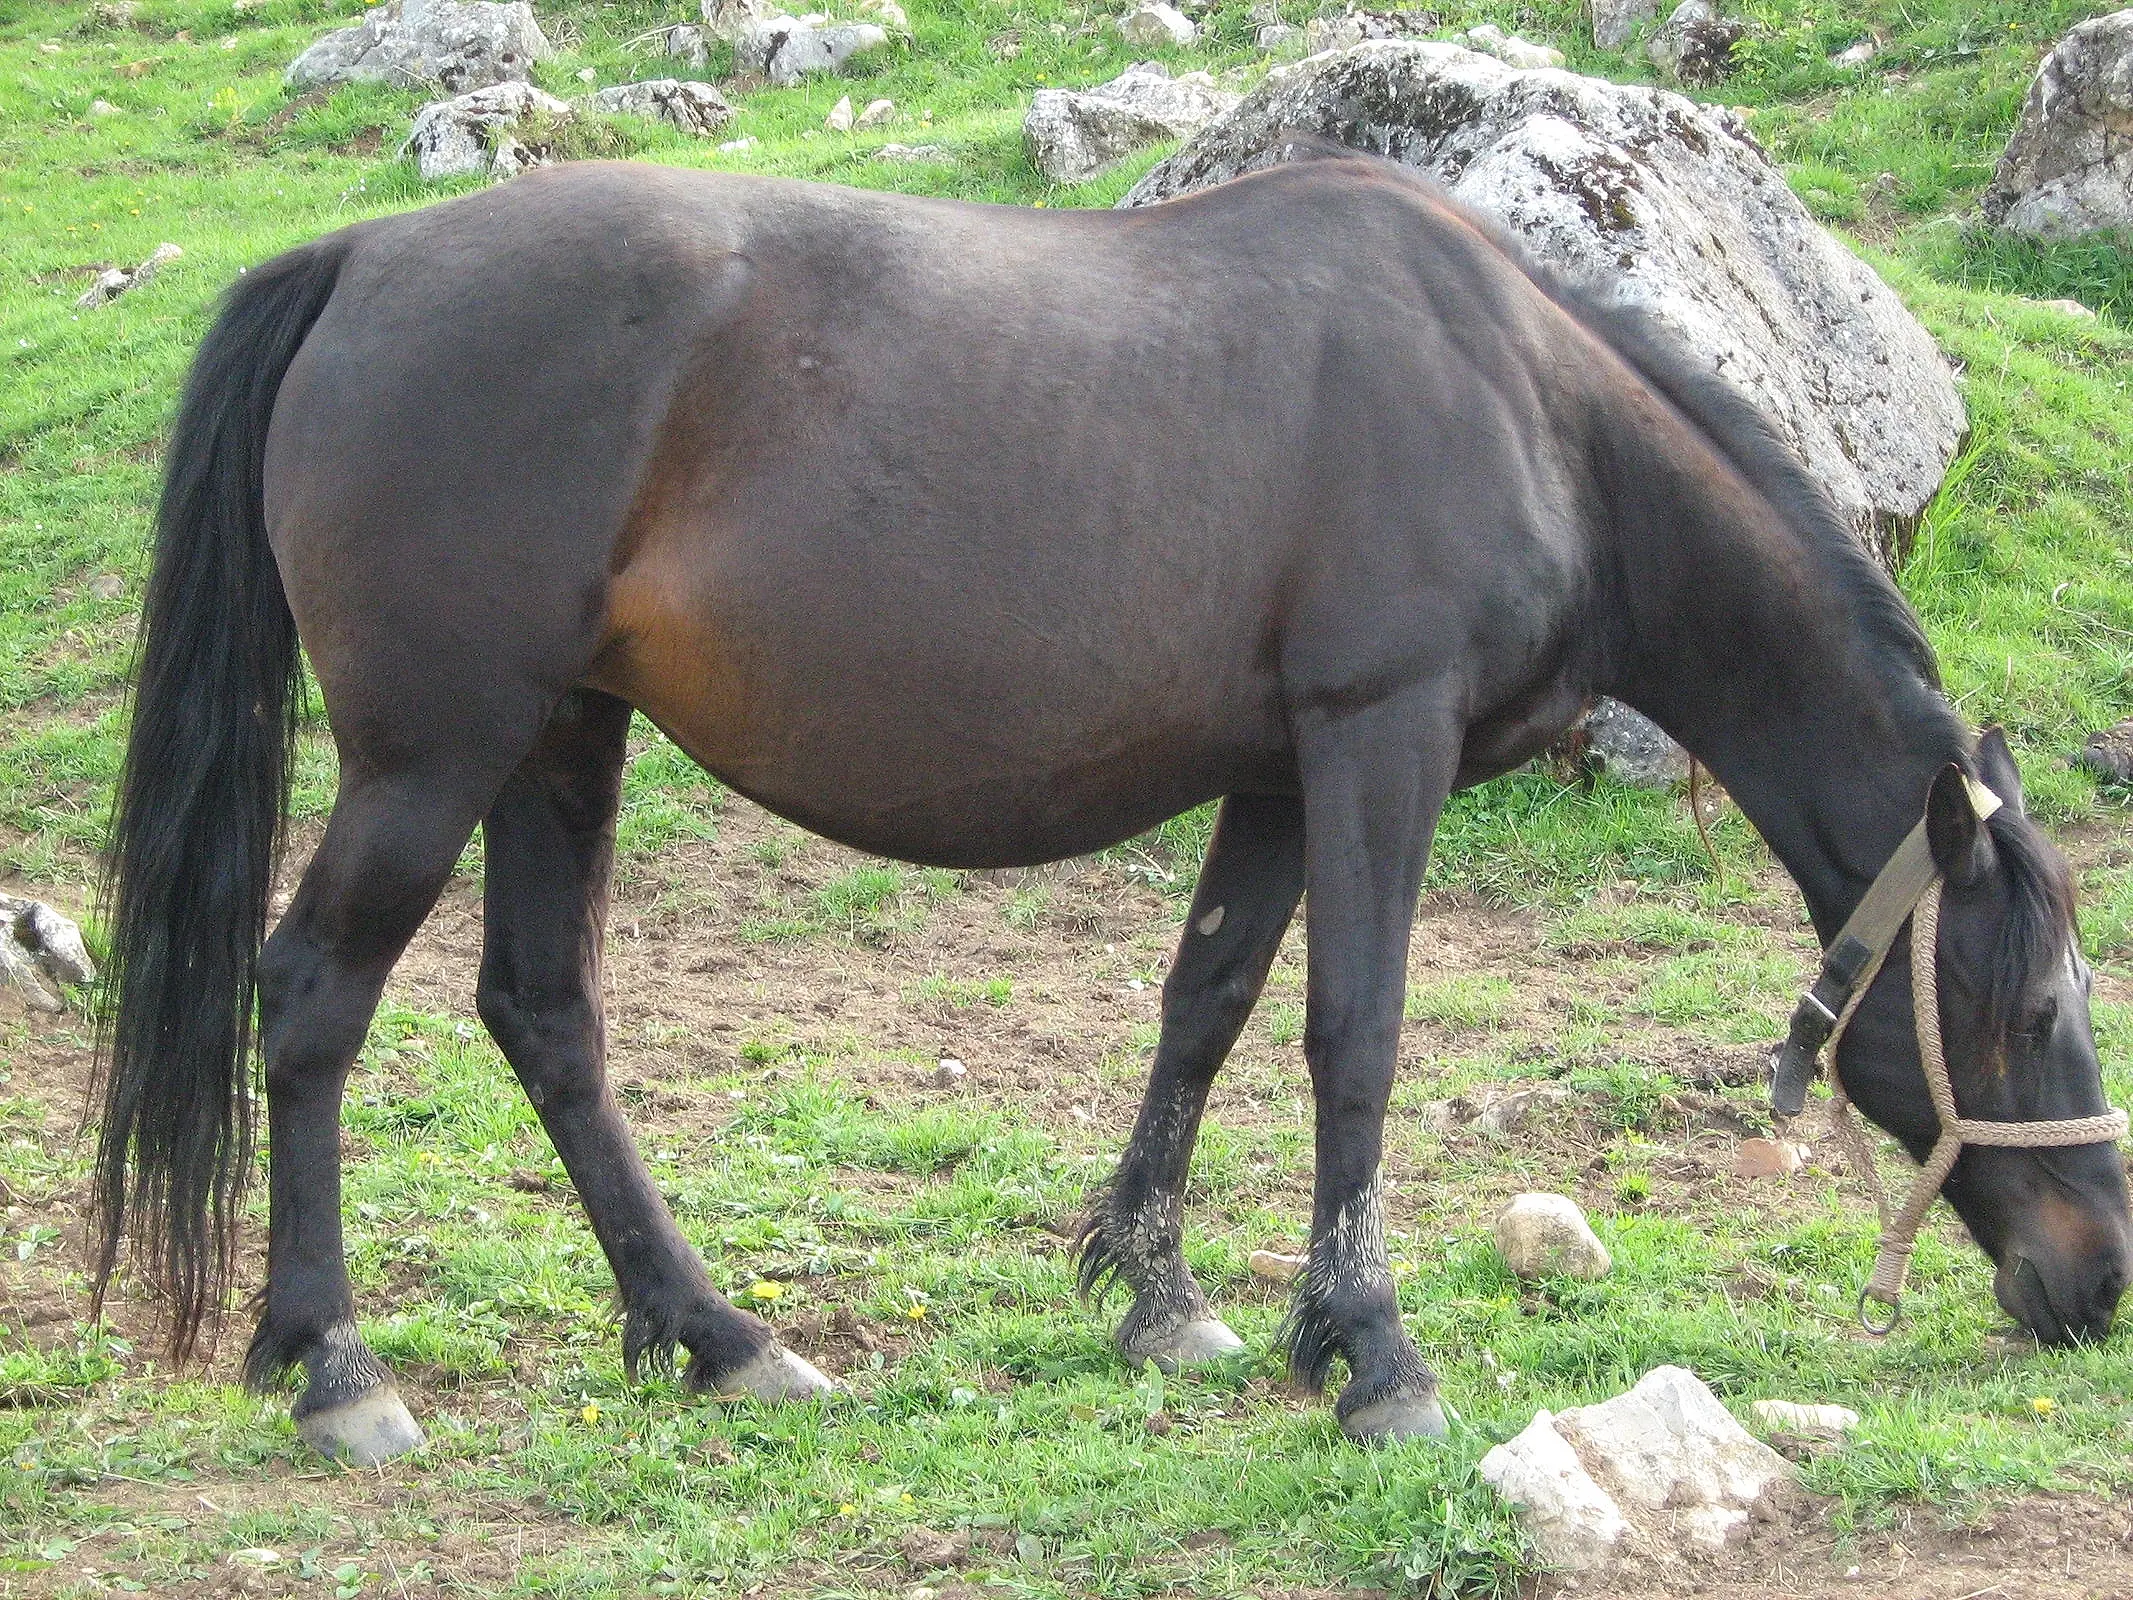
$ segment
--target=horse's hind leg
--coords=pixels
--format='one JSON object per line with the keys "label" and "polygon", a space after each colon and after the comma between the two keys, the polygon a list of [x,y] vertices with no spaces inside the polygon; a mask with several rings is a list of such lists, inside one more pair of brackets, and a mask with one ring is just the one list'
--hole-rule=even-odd
{"label": "horse's hind leg", "polygon": [[263,1390],[300,1365],[307,1383],[291,1410],[304,1438],[324,1453],[368,1465],[417,1447],[423,1437],[357,1332],[342,1243],[339,1126],[343,1088],[391,968],[447,881],[496,779],[457,767],[379,775],[353,759],[347,764],[329,824],[286,914],[265,946],[259,964],[259,1010],[268,1105],[271,1220],[264,1311],[245,1360],[247,1382]]}
{"label": "horse's hind leg", "polygon": [[600,988],[607,893],[630,707],[606,694],[580,690],[564,697],[538,744],[500,793],[485,819],[485,936],[477,1003],[481,1018],[506,1054],[566,1166],[615,1275],[625,1309],[624,1356],[633,1375],[643,1357],[665,1366],[678,1343],[691,1351],[688,1380],[692,1387],[778,1400],[822,1393],[832,1386],[813,1366],[779,1346],[763,1322],[735,1309],[714,1287],[697,1253],[679,1231],[637,1150],[606,1080],[604,1019]]}
{"label": "horse's hind leg", "polygon": [[1161,1034],[1143,1104],[1121,1165],[1084,1229],[1080,1245],[1080,1279],[1085,1292],[1099,1289],[1112,1274],[1125,1281],[1135,1299],[1116,1336],[1123,1354],[1168,1370],[1233,1354],[1243,1347],[1233,1331],[1214,1317],[1182,1254],[1182,1203],[1189,1162],[1209,1089],[1257,999],[1303,886],[1303,812],[1300,800],[1234,795],[1224,801],[1163,997]]}

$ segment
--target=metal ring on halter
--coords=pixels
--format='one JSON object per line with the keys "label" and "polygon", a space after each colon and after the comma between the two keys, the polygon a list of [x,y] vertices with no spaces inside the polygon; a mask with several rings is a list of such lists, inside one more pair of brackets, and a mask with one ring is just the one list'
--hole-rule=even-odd
{"label": "metal ring on halter", "polygon": [[[1882,1338],[1891,1334],[1904,1318],[1900,1300],[1884,1300],[1870,1287],[1861,1290],[1857,1304],[1857,1319],[1861,1327],[1873,1337]],[[1868,1308],[1870,1304],[1884,1306],[1888,1314],[1886,1322],[1878,1322]]]}

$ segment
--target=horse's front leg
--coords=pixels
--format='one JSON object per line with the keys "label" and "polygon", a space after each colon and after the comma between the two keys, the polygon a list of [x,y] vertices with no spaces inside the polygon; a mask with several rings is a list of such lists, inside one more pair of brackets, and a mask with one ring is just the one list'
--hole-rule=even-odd
{"label": "horse's front leg", "polygon": [[1350,1375],[1336,1405],[1343,1429],[1356,1439],[1442,1435],[1446,1427],[1434,1377],[1402,1325],[1385,1247],[1380,1172],[1383,1130],[1395,1070],[1410,930],[1432,833],[1458,766],[1457,725],[1416,696],[1397,696],[1358,710],[1300,714],[1296,728],[1305,789],[1308,968],[1305,1052],[1314,1087],[1317,1168],[1311,1245],[1286,1328],[1293,1376],[1311,1388],[1321,1388],[1336,1354],[1346,1359]]}
{"label": "horse's front leg", "polygon": [[1212,1313],[1182,1254],[1182,1194],[1208,1089],[1255,1003],[1303,886],[1303,810],[1297,798],[1238,795],[1224,800],[1163,997],[1161,1034],[1143,1104],[1121,1165],[1087,1221],[1080,1242],[1080,1280],[1085,1293],[1098,1290],[1115,1274],[1135,1297],[1115,1337],[1127,1359],[1170,1370],[1235,1354],[1242,1341]]}

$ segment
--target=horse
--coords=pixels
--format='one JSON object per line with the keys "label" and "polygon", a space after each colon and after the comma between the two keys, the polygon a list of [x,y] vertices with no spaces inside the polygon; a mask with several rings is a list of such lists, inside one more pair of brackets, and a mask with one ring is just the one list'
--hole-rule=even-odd
{"label": "horse", "polygon": [[[256,1389],[304,1379],[291,1410],[304,1440],[364,1464],[414,1448],[422,1433],[358,1331],[341,1236],[338,1120],[345,1082],[388,974],[480,825],[486,844],[478,1007],[566,1167],[618,1283],[629,1372],[686,1356],[692,1389],[780,1401],[824,1394],[831,1381],[717,1291],[642,1163],[603,1070],[602,939],[627,728],[634,707],[726,785],[806,829],[868,852],[954,868],[1030,865],[1112,845],[1210,800],[1220,810],[1162,996],[1161,1034],[1133,1134],[1079,1241],[1080,1280],[1131,1292],[1115,1341],[1126,1358],[1175,1369],[1239,1349],[1182,1257],[1181,1195],[1206,1095],[1304,898],[1315,1169],[1310,1247],[1282,1334],[1293,1375],[1316,1392],[1345,1361],[1336,1417],[1358,1441],[1442,1434],[1437,1381],[1402,1324],[1384,1242],[1380,1164],[1418,886],[1446,797],[1529,761],[1603,691],[1644,710],[1715,772],[1793,878],[1825,943],[1922,816],[1945,891],[1935,943],[1949,1072],[1964,1114],[2023,1120],[2105,1112],[2066,865],[2028,816],[2005,740],[1968,730],[1901,595],[1757,411],[1633,314],[1571,290],[1408,168],[1348,152],[1319,152],[1162,205],[1122,213],[1012,209],[636,164],[576,164],[330,234],[243,274],[196,354],[173,425],[108,863],[112,946],[93,1266],[99,1305],[124,1249],[169,1298],[172,1356],[184,1360],[227,1293],[254,1138],[255,1046],[270,1138],[268,1272],[244,1369]],[[1998,1300],[2048,1344],[2104,1336],[2133,1264],[2125,1173],[2113,1148],[1963,1148],[1944,1193],[1997,1268]],[[1900,948],[1851,1017],[1834,1065],[1856,1106],[1921,1158],[1937,1138]],[[272,937],[265,936],[307,655],[340,758],[331,818]]]}

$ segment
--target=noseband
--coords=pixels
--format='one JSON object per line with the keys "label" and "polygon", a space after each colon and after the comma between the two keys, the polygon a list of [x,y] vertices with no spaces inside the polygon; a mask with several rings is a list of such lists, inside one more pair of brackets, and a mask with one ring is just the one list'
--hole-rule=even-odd
{"label": "noseband", "polygon": [[[1803,1112],[1808,1085],[1826,1048],[1830,1063],[1832,1132],[1873,1192],[1882,1231],[1876,1264],[1858,1303],[1859,1321],[1871,1334],[1886,1335],[1900,1322],[1902,1289],[1920,1225],[1965,1145],[2025,1148],[2055,1148],[2117,1141],[2127,1133],[2128,1117],[2122,1109],[2086,1118],[2008,1122],[1963,1119],[1957,1109],[1942,1045],[1937,986],[1937,928],[1942,886],[1922,820],[1911,830],[1827,950],[1815,983],[1795,1008],[1787,1038],[1774,1055],[1771,1102],[1774,1115],[1789,1119]],[[1892,1218],[1872,1154],[1836,1070],[1837,1048],[1848,1024],[1875,980],[1906,919],[1911,922],[1912,998],[1921,1064],[1941,1131],[1902,1205]],[[2001,801],[1973,780],[1968,793],[1981,823],[1999,809]]]}

